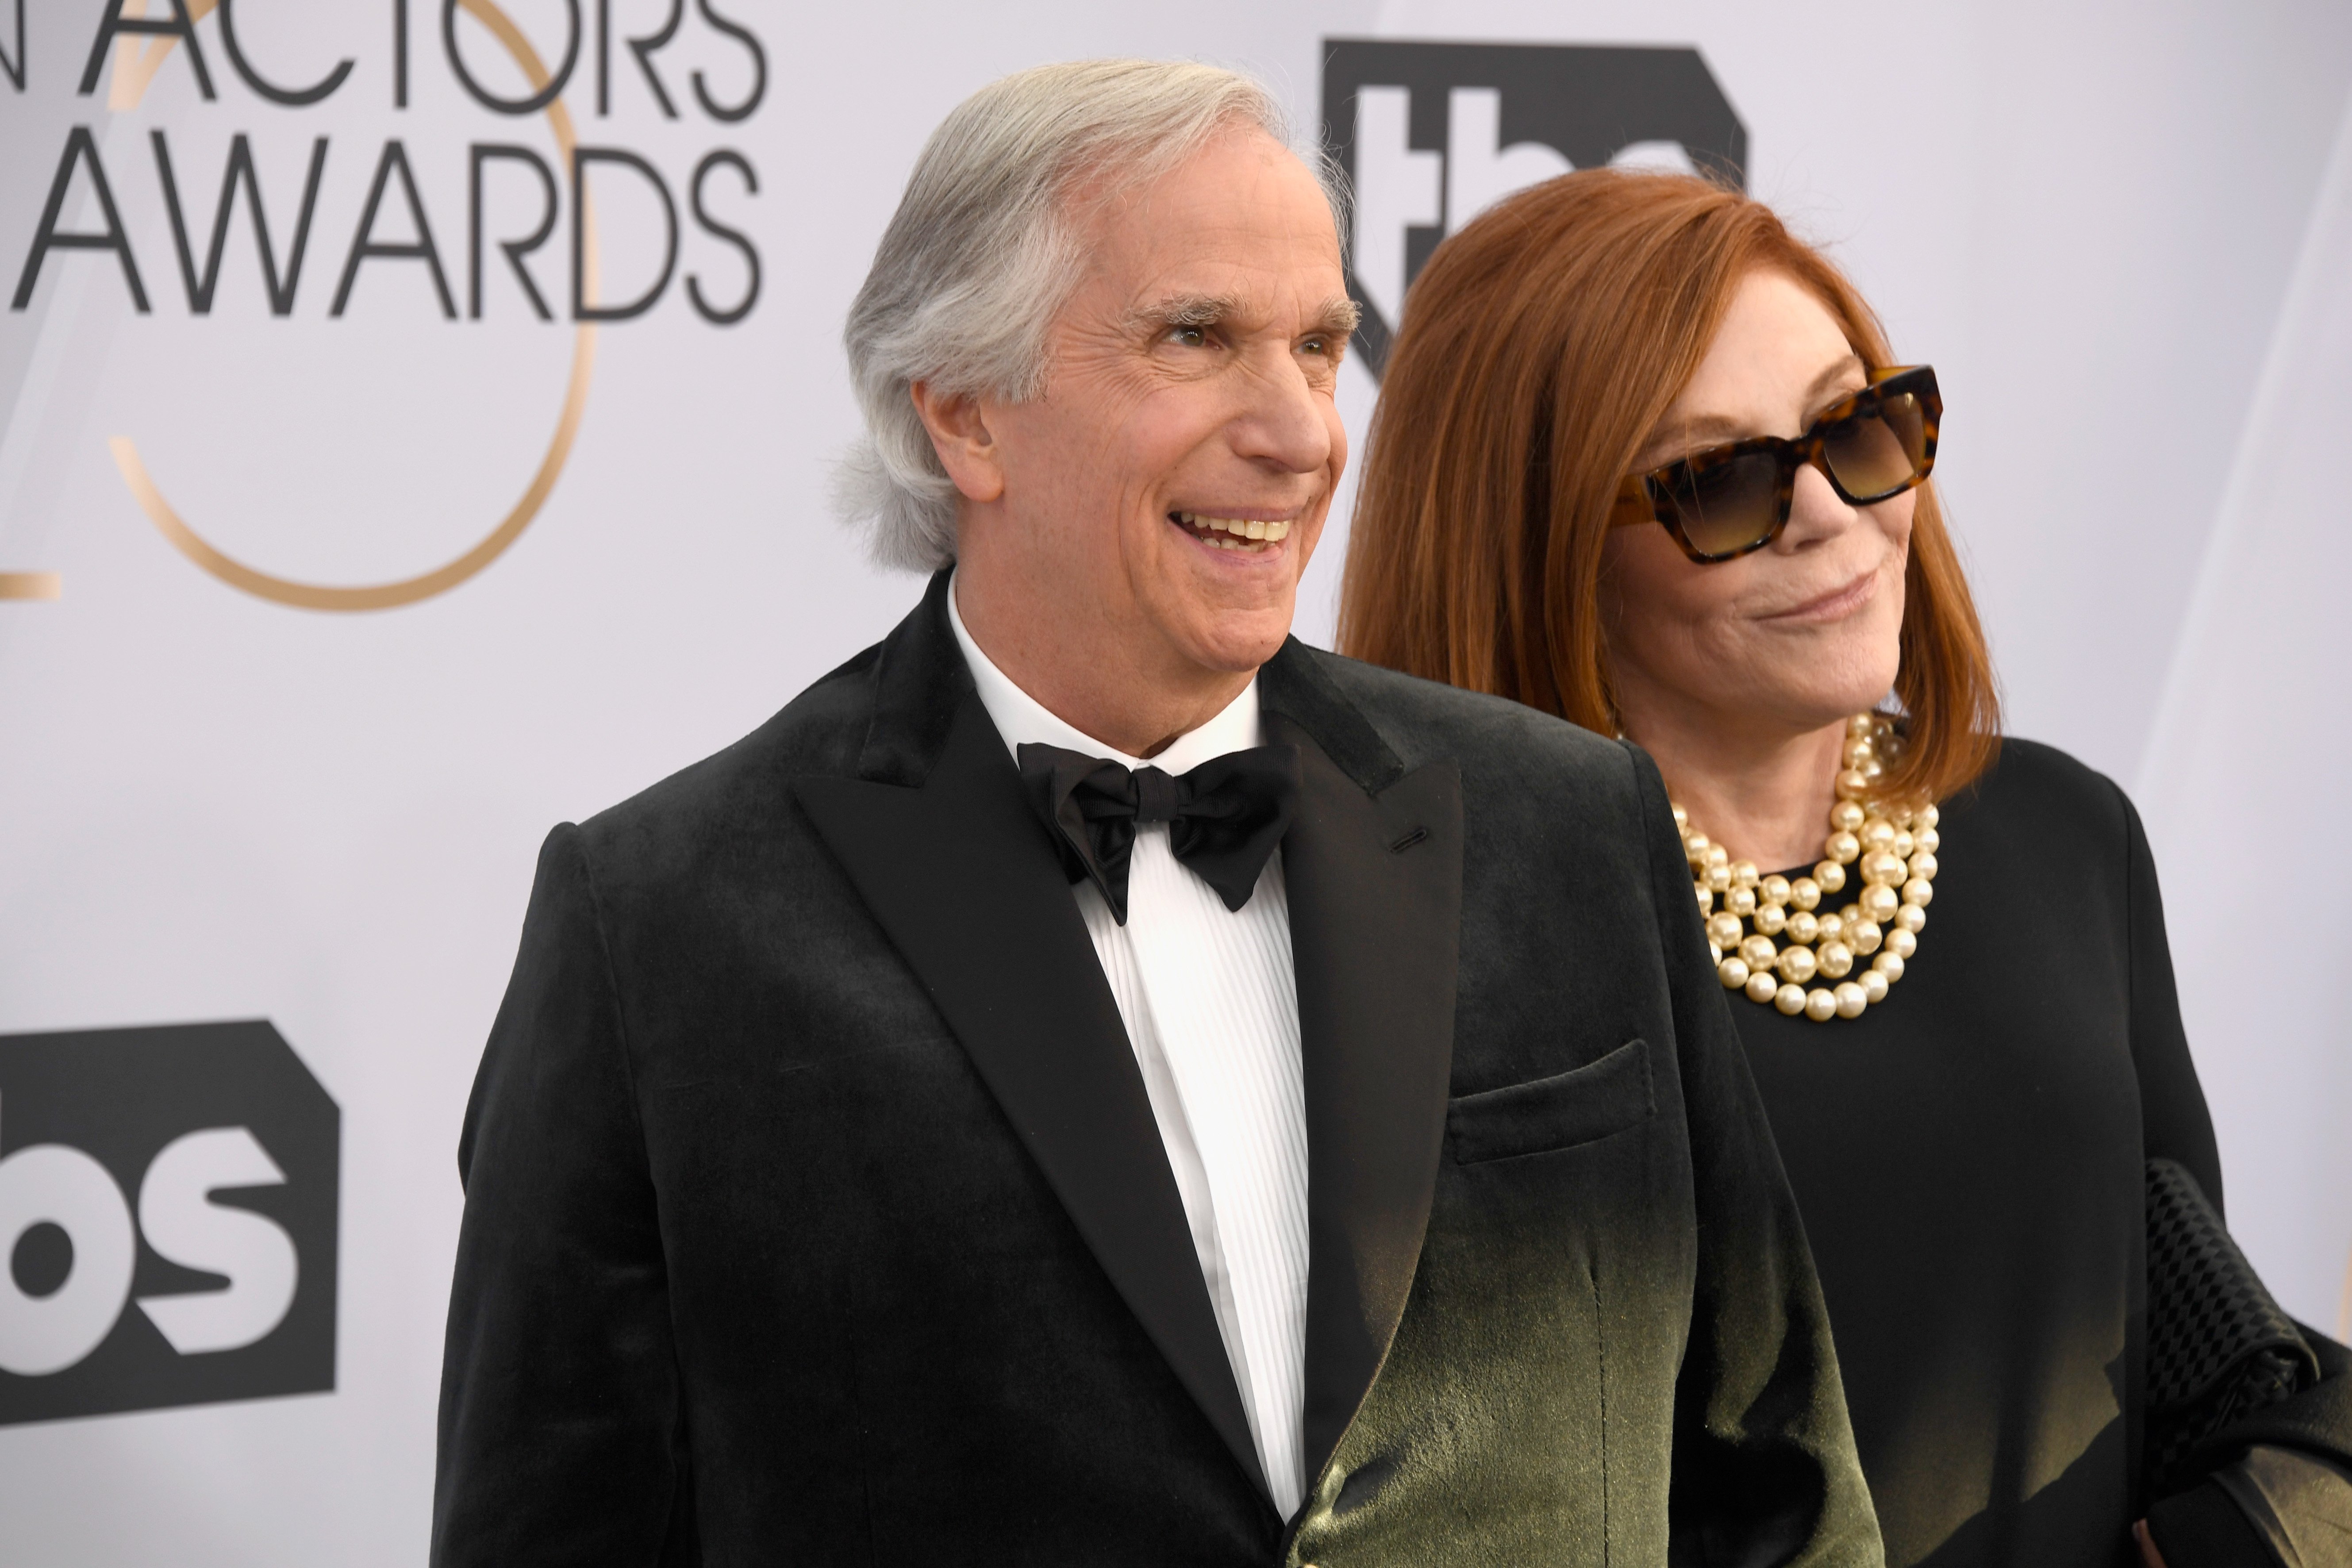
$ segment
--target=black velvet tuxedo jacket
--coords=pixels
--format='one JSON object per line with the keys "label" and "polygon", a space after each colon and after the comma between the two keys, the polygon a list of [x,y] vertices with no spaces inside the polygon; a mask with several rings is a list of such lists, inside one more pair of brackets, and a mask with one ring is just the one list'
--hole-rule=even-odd
{"label": "black velvet tuxedo jacket", "polygon": [[1119,1015],[1056,858],[950,636],[942,576],[891,637],[822,679],[747,740],[545,844],[512,981],[486,1050],[459,1146],[467,1200],[447,1332],[433,1547],[437,1564],[1424,1564],[1877,1563],[1880,1556],[1810,1256],[1701,935],[1661,782],[1641,753],[1533,712],[1287,644],[1259,678],[1267,739],[1300,748],[1306,794],[1283,846],[1303,1044],[1311,1230],[1304,1426],[1309,1495],[1295,1521],[1270,1504],[1171,1173]]}

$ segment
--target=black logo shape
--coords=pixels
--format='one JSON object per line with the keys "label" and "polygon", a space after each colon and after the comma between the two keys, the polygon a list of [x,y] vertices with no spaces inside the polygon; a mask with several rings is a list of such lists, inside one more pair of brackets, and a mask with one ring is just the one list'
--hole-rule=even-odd
{"label": "black logo shape", "polygon": [[1696,48],[1570,45],[1507,45],[1327,38],[1322,89],[1323,136],[1351,187],[1356,211],[1347,263],[1349,291],[1364,312],[1355,345],[1376,379],[1384,366],[1405,290],[1440,241],[1498,195],[1533,180],[1621,159],[1701,169],[1743,184],[1748,133],[1723,91]]}
{"label": "black logo shape", "polygon": [[270,1024],[243,1022],[0,1037],[0,1424],[331,1390],[334,1385],[341,1111]]}

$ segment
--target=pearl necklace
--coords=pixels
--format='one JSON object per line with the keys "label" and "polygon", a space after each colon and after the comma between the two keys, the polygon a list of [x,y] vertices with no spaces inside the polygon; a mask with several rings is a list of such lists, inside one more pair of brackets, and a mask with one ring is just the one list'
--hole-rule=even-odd
{"label": "pearl necklace", "polygon": [[[1822,859],[1809,877],[1760,876],[1752,861],[1730,862],[1727,850],[1693,827],[1679,804],[1672,809],[1694,875],[1696,894],[1722,985],[1790,1016],[1801,1013],[1814,1021],[1855,1017],[1884,998],[1915,952],[1937,869],[1938,811],[1932,804],[1911,807],[1869,796],[1902,742],[1886,716],[1865,712],[1850,719]],[[1848,866],[1854,866],[1863,885],[1856,900],[1837,911],[1815,913],[1824,898],[1845,889]],[[1817,976],[1838,984],[1806,989]],[[1870,966],[1857,974],[1854,966],[1867,957]]]}

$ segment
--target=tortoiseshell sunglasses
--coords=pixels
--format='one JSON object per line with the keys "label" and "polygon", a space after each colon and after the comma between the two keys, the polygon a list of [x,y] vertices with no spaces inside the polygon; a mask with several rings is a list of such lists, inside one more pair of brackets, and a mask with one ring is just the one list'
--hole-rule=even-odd
{"label": "tortoiseshell sunglasses", "polygon": [[1780,536],[1790,519],[1796,472],[1806,464],[1820,469],[1840,499],[1853,507],[1880,502],[1924,482],[1933,468],[1942,406],[1934,369],[1923,364],[1874,371],[1868,387],[1828,408],[1795,440],[1766,436],[1703,449],[1674,463],[1622,480],[1610,525],[1634,526],[1654,521],[1665,527],[1689,559],[1701,564],[1728,560],[1765,547]]}

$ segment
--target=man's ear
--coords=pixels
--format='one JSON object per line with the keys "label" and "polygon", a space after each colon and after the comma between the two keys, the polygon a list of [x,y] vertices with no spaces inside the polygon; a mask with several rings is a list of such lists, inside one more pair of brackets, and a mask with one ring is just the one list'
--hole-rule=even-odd
{"label": "man's ear", "polygon": [[975,502],[992,502],[1002,497],[1005,488],[1000,449],[979,399],[966,394],[942,395],[927,383],[918,382],[910,384],[910,398],[948,474],[961,494]]}

